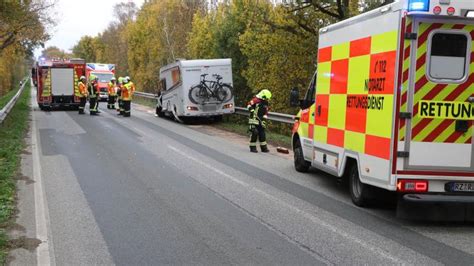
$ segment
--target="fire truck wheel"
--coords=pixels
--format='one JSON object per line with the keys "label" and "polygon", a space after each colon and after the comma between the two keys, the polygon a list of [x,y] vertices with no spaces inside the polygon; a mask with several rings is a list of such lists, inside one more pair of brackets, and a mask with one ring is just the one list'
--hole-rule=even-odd
{"label": "fire truck wheel", "polygon": [[360,181],[358,167],[357,163],[354,163],[351,168],[349,173],[350,189],[351,198],[354,204],[360,207],[366,206],[368,205],[371,194],[371,189],[369,185],[364,184]]}
{"label": "fire truck wheel", "polygon": [[308,172],[309,169],[311,164],[307,161],[304,158],[303,151],[300,143],[299,140],[297,140],[294,146],[294,166],[297,172]]}

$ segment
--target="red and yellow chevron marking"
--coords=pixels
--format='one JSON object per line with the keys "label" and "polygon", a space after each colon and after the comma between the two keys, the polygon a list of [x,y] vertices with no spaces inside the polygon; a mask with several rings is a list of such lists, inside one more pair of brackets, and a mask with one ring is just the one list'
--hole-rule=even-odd
{"label": "red and yellow chevron marking", "polygon": [[[448,24],[432,23],[420,23],[417,50],[414,93],[414,105],[412,111],[413,116],[412,121],[412,141],[423,142],[452,143],[472,143],[473,128],[472,121],[469,122],[469,130],[465,133],[455,131],[455,119],[445,119],[423,118],[418,115],[419,101],[441,101],[464,102],[471,96],[474,88],[474,45],[471,49],[472,53],[468,80],[462,84],[438,84],[428,80],[426,70],[427,45],[430,32],[436,29],[461,29],[467,31],[474,37],[474,25]],[[404,90],[401,101],[401,110],[407,110],[407,103],[408,91]],[[404,133],[406,129],[405,123],[401,123],[400,130],[400,140],[404,140]],[[409,74],[403,74],[404,82],[403,89],[408,87]],[[409,65],[405,70],[405,65],[410,63],[404,62],[404,71],[410,72]],[[410,58],[405,55],[406,61]]]}
{"label": "red and yellow chevron marking", "polygon": [[[405,40],[404,45],[404,54],[402,82],[402,87],[400,105],[400,112],[408,112],[407,107],[408,92],[409,82],[410,61],[411,47],[411,40]],[[405,130],[406,120],[401,118],[399,126],[399,140],[402,141],[405,139]],[[405,33],[412,33],[412,18],[408,17],[406,23]]]}

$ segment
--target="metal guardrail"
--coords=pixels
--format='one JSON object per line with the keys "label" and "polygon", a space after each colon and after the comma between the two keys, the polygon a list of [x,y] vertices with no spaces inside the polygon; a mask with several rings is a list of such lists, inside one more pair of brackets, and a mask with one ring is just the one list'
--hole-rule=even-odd
{"label": "metal guardrail", "polygon": [[[295,119],[294,115],[285,114],[273,112],[269,112],[268,115],[268,120],[273,121],[289,124],[293,124],[295,120]],[[236,114],[248,116],[249,114],[249,112],[247,108],[241,107],[235,107],[235,112]]]}
{"label": "metal guardrail", "polygon": [[[268,118],[271,122],[272,121],[289,124],[293,124],[295,120],[295,119],[294,115],[285,114],[273,112],[269,112],[268,114]],[[155,99],[156,95],[151,93],[147,93],[135,91],[134,96],[137,96],[149,99]],[[235,107],[235,114],[248,116],[249,112],[247,108],[241,107]]]}
{"label": "metal guardrail", "polygon": [[19,98],[21,94],[22,93],[27,81],[27,79],[26,77],[23,81],[21,86],[17,93],[13,96],[10,100],[0,111],[0,124],[2,124],[5,119],[10,112],[13,108]]}

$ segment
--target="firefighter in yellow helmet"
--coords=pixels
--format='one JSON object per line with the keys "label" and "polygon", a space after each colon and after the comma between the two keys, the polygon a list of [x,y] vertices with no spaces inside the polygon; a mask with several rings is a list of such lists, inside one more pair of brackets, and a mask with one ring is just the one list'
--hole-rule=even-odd
{"label": "firefighter in yellow helmet", "polygon": [[98,99],[97,99],[99,95],[98,82],[98,77],[95,77],[97,76],[91,74],[89,77],[88,91],[89,97],[89,107],[90,115],[97,115],[98,113]]}
{"label": "firefighter in yellow helmet", "polygon": [[261,146],[260,147],[262,152],[269,152],[266,140],[266,135],[265,131],[267,123],[266,120],[269,109],[269,100],[271,99],[272,95],[270,91],[266,89],[264,89],[257,94],[248,104],[247,107],[250,112],[249,122],[249,131],[251,135],[249,145],[250,151],[256,153],[257,151],[257,138]]}
{"label": "firefighter in yellow helmet", "polygon": [[123,77],[120,77],[119,76],[117,85],[118,85],[117,89],[118,105],[117,109],[118,115],[123,115],[123,106],[122,95],[123,81]]}
{"label": "firefighter in yellow helmet", "polygon": [[85,104],[86,106],[88,93],[86,82],[86,78],[85,76],[81,76],[79,81],[78,84],[79,92],[80,96],[79,113],[80,114],[84,114]]}
{"label": "firefighter in yellow helmet", "polygon": [[108,84],[108,102],[107,109],[115,109],[116,95],[116,86],[117,86],[115,77],[112,77],[109,83]]}
{"label": "firefighter in yellow helmet", "polygon": [[133,94],[135,91],[135,86],[133,82],[131,82],[129,77],[128,76],[123,79],[122,97],[123,103],[123,116],[126,117],[130,117],[131,115],[131,102]]}

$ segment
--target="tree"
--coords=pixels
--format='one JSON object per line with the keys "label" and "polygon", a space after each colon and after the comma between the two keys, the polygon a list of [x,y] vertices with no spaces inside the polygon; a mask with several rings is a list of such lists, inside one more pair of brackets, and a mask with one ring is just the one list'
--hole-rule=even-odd
{"label": "tree", "polygon": [[95,39],[98,37],[83,36],[79,41],[73,48],[73,53],[75,57],[81,58],[86,60],[86,62],[96,62],[97,54],[97,45],[98,41]]}
{"label": "tree", "polygon": [[53,21],[48,17],[46,13],[53,4],[45,1],[28,1],[1,1],[0,6],[0,51],[2,51],[10,46],[14,46],[18,44],[30,54],[35,47],[44,43],[49,37],[45,30],[46,26],[53,24]]}
{"label": "tree", "polygon": [[137,83],[139,87],[146,91],[153,91],[158,87],[159,79],[159,69],[163,66],[174,61],[178,58],[186,58],[188,54],[187,43],[188,35],[192,27],[192,18],[195,13],[204,11],[205,2],[199,0],[195,1],[159,0],[145,3],[137,14],[136,21],[127,25],[126,35],[128,47],[128,62],[130,74]]}
{"label": "tree", "polygon": [[42,51],[41,56],[47,58],[61,58],[59,59],[71,58],[72,56],[72,55],[59,48],[55,46],[50,46],[48,47]]}

